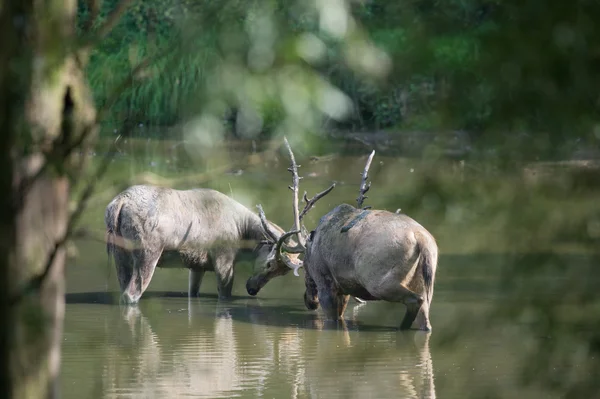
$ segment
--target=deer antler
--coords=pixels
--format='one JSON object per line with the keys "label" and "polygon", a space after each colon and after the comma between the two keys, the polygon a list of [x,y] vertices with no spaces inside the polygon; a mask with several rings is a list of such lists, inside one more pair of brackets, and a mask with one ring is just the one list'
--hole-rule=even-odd
{"label": "deer antler", "polygon": [[267,220],[266,216],[262,207],[260,203],[257,205],[259,216],[264,232],[272,242],[276,242],[278,241],[278,237],[277,236],[272,230]]}
{"label": "deer antler", "polygon": [[296,262],[291,261],[285,256],[281,253],[281,249],[285,240],[294,235],[301,232],[298,230],[293,230],[284,234],[278,239],[271,230],[262,206],[259,203],[257,206],[260,220],[266,235],[268,235],[271,241],[276,243],[275,251],[274,251],[276,259],[281,262],[285,264],[294,271],[294,275],[299,276],[298,269],[303,266],[303,262],[299,260]]}
{"label": "deer antler", "polygon": [[333,183],[329,188],[315,195],[312,199],[308,199],[307,196],[307,192],[305,191],[303,196],[303,200],[306,204],[303,210],[299,215],[299,219],[301,222],[304,216],[314,205],[318,200],[326,195],[334,189],[336,185]]}
{"label": "deer antler", "polygon": [[303,266],[303,261],[299,260],[295,262],[291,261],[287,256],[283,255],[281,250],[283,246],[285,251],[284,241],[288,238],[295,234],[300,235],[301,231],[297,230],[293,230],[286,233],[281,236],[281,237],[277,242],[275,249],[275,255],[277,260],[285,264],[292,269],[293,269],[294,275],[299,276],[298,269]]}
{"label": "deer antler", "polygon": [[296,163],[294,154],[288,141],[284,136],[284,141],[290,155],[291,161],[291,167],[287,169],[292,173],[292,178],[293,184],[289,187],[293,194],[294,227],[292,229],[298,232],[297,237],[298,241],[297,245],[292,247],[285,244],[283,244],[283,248],[286,252],[293,253],[303,253],[306,249],[306,239],[302,233],[302,228],[301,221],[308,211],[314,206],[317,201],[332,191],[335,187],[335,183],[333,184],[327,189],[317,194],[312,199],[308,200],[306,191],[304,194],[303,199],[306,204],[302,212],[299,212],[298,203],[299,180],[303,178],[298,175],[298,168],[301,166]]}
{"label": "deer antler", "polygon": [[368,175],[368,171],[370,167],[373,158],[375,154],[375,150],[373,150],[368,159],[362,174],[362,178],[360,188],[359,195],[356,200],[357,200],[357,208],[367,209],[372,208],[369,206],[362,208],[362,205],[365,199],[369,198],[365,195],[369,190],[371,185],[371,181],[367,183]]}
{"label": "deer antler", "polygon": [[[291,230],[277,238],[277,234],[271,229],[261,205],[257,205],[262,226],[269,239],[276,243],[275,250],[275,256],[277,260],[283,262],[289,267],[294,270],[294,274],[298,276],[297,269],[303,266],[303,261],[292,261],[281,252],[300,254],[306,251],[306,238],[303,233],[301,222],[306,213],[314,206],[317,201],[332,191],[335,187],[335,183],[325,190],[315,195],[312,199],[308,199],[305,191],[303,199],[306,204],[302,212],[299,212],[298,201],[299,181],[303,178],[298,175],[298,168],[301,166],[297,164],[292,150],[287,138],[284,137],[284,142],[291,158],[291,165],[288,169],[292,174],[292,186],[287,187],[293,192],[293,202],[294,224]],[[285,244],[286,240],[296,234],[298,243],[294,246],[289,246]]]}
{"label": "deer antler", "polygon": [[[287,149],[289,153],[291,160],[291,165],[288,169],[292,174],[292,186],[287,186],[293,193],[293,203],[294,221],[294,225],[292,229],[299,232],[297,235],[298,239],[298,245],[294,249],[301,250],[299,249],[305,250],[305,243],[300,233],[301,229],[300,221],[299,204],[298,198],[299,182],[301,178],[298,174],[298,168],[301,166],[296,163],[294,154],[288,141],[286,137],[284,137],[284,142]],[[285,248],[289,251],[293,248]]]}
{"label": "deer antler", "polygon": [[[304,208],[300,213],[298,217],[300,223],[307,212],[308,213],[319,199],[325,196],[335,188],[335,182],[329,188],[321,192],[316,194],[313,198],[309,199],[307,197],[307,192],[304,193],[303,200],[306,204]],[[293,253],[301,253],[305,251],[305,244],[306,238],[301,234],[303,227],[301,225],[299,230],[297,230],[299,239],[298,245],[291,247],[284,244],[283,247],[286,252]],[[301,236],[304,242],[300,241]]]}

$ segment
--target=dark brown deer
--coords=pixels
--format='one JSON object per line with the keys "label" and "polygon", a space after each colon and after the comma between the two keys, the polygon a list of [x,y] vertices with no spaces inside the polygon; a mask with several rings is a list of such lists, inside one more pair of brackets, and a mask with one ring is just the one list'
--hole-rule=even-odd
{"label": "dark brown deer", "polygon": [[[253,252],[258,266],[262,268],[275,243],[265,240],[265,232],[260,218],[246,207],[233,199],[215,190],[203,188],[188,190],[178,190],[147,185],[135,185],[118,194],[108,205],[105,212],[107,251],[114,259],[121,290],[121,301],[130,304],[137,303],[149,285],[156,267],[164,267],[163,255],[179,254],[184,262],[181,266],[189,269],[189,296],[197,296],[205,271],[215,271],[220,299],[230,298],[233,284],[235,258],[245,242],[256,246]],[[282,236],[284,230],[273,223],[266,222],[270,235]],[[267,280],[278,274],[266,271]]]}
{"label": "dark brown deer", "polygon": [[[429,312],[431,304],[438,257],[438,249],[434,238],[425,228],[408,216],[383,210],[372,210],[361,207],[371,184],[367,183],[369,167],[375,152],[369,156],[363,175],[356,207],[346,204],[339,205],[321,218],[317,227],[309,235],[297,228],[298,241],[306,243],[303,247],[289,249],[280,242],[286,238],[284,234],[274,247],[275,257],[280,262],[295,270],[304,265],[306,290],[304,296],[305,304],[308,309],[316,310],[320,305],[329,319],[338,320],[342,318],[350,296],[358,297],[364,300],[380,300],[405,303],[407,311],[400,325],[400,329],[410,329],[415,321],[417,329],[431,331]],[[298,184],[297,167],[292,165],[295,215],[297,212],[297,201]],[[303,251],[304,261],[289,256],[286,252],[297,253]],[[264,224],[268,222],[262,210],[259,214]]]}

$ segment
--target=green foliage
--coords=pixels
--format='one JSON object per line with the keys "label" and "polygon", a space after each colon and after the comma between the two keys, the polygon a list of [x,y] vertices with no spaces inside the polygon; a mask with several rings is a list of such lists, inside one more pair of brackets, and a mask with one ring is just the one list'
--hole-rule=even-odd
{"label": "green foliage", "polygon": [[[500,2],[495,0],[410,1],[353,3],[354,20],[366,29],[373,44],[388,54],[393,64],[388,75],[376,77],[358,71],[348,60],[347,46],[363,34],[349,34],[341,40],[320,27],[318,11],[303,3],[277,1],[245,3],[237,0],[203,1],[151,1],[136,3],[105,42],[93,53],[89,68],[90,80],[98,105],[106,104],[115,85],[129,77],[136,64],[145,57],[169,48],[181,48],[135,78],[132,87],[121,94],[111,108],[109,118],[113,124],[176,125],[210,109],[218,117],[243,105],[245,94],[223,84],[218,76],[229,65],[239,72],[239,79],[269,80],[281,70],[293,65],[301,67],[305,73],[316,73],[343,91],[351,101],[353,108],[344,120],[330,120],[328,126],[350,130],[465,129],[474,134],[481,146],[504,146],[506,139],[499,131],[511,132],[511,147],[532,149],[537,154],[557,153],[575,134],[592,144],[596,139],[592,134],[598,115],[596,104],[598,80],[595,70],[597,56],[592,47],[599,37],[589,16],[598,11],[596,3],[580,0],[564,5],[557,1],[549,2],[542,13],[536,0]],[[282,101],[278,94],[270,93],[253,109],[263,121],[259,134],[263,137],[275,136],[287,113],[273,104]],[[298,54],[297,39],[308,33],[322,42],[327,50],[323,59],[308,62]],[[267,38],[252,25],[274,28],[273,55],[260,55],[261,61],[251,61],[252,55],[263,48],[252,43]],[[117,1],[104,1],[100,22]],[[538,145],[537,132],[545,132],[546,145]],[[80,9],[80,20],[85,22],[87,11],[83,5]],[[266,68],[253,66],[253,62],[265,62]]]}
{"label": "green foliage", "polygon": [[478,42],[472,37],[464,35],[458,35],[456,36],[449,36],[436,38],[431,44],[434,61],[433,64],[438,71],[454,71],[459,72],[468,70],[473,67],[473,63],[477,61],[478,47]]}
{"label": "green foliage", "polygon": [[[176,52],[157,61],[150,67],[133,76],[133,84],[128,86],[116,99],[111,109],[111,119],[117,121],[129,121],[151,125],[174,125],[197,110],[189,108],[189,104],[201,102],[209,70],[216,54],[211,38],[208,34],[202,38],[192,51],[183,54]],[[104,53],[99,50],[92,57],[88,74],[99,107],[105,106],[113,97],[115,88],[119,88],[121,83],[130,77],[137,64],[158,51],[150,49],[147,42],[141,39],[133,41],[128,47],[113,53]],[[163,48],[170,46],[169,40],[162,44],[155,44],[156,47]]]}
{"label": "green foliage", "polygon": [[538,1],[529,0],[524,2],[503,2],[503,6],[497,9],[495,20],[500,29],[489,30],[481,38],[486,48],[493,49],[482,54],[481,70],[496,87],[492,104],[497,111],[493,122],[503,126],[510,126],[512,120],[520,120],[535,128],[554,131],[569,130],[580,130],[580,123],[587,124],[587,117],[598,118],[598,110],[596,102],[599,83],[597,68],[600,55],[592,49],[600,38],[598,29],[594,27],[593,18],[600,10],[600,3],[581,0],[567,3],[554,1],[544,6],[544,12],[540,12],[540,5]]}
{"label": "green foliage", "polygon": [[[167,2],[152,1],[148,2],[136,2],[105,41],[93,50],[88,68],[88,76],[97,104],[100,108],[108,107],[109,115],[106,122],[117,126],[125,124],[174,125],[197,110],[189,108],[188,104],[201,103],[208,72],[216,59],[216,37],[208,32],[193,41],[184,42],[183,33],[169,16],[173,16],[176,10]],[[104,2],[106,7],[99,20],[101,22],[111,8],[113,2]],[[148,67],[135,71],[136,67],[148,59],[153,60]],[[81,21],[85,20],[86,11],[81,11]]]}

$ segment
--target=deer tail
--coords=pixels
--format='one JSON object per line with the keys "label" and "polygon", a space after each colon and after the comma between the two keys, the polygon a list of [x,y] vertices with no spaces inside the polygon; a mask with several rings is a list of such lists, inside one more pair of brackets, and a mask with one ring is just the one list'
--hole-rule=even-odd
{"label": "deer tail", "polygon": [[109,257],[109,264],[111,255],[114,256],[115,244],[116,235],[120,234],[120,226],[119,224],[121,212],[124,202],[121,198],[112,201],[107,207],[105,212],[106,238],[105,236],[107,254]]}
{"label": "deer tail", "polygon": [[437,266],[437,259],[438,257],[437,250],[432,250],[428,244],[429,243],[419,243],[420,251],[421,254],[419,263],[423,278],[428,304],[430,304],[433,296],[433,292],[436,268]]}

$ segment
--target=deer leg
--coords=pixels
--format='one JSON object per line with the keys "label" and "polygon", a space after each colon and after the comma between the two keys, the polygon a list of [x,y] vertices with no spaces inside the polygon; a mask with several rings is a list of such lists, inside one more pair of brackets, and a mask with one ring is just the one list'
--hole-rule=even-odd
{"label": "deer leg", "polygon": [[429,305],[428,301],[424,301],[417,313],[414,321],[416,324],[419,330],[427,331],[431,331],[431,326],[429,318]]}
{"label": "deer leg", "polygon": [[305,305],[308,310],[317,310],[319,307],[318,295],[311,296],[309,296],[308,291],[305,291],[304,296],[304,301]]}
{"label": "deer leg", "polygon": [[379,286],[376,290],[372,291],[372,294],[381,299],[390,302],[398,302],[403,303],[407,306],[407,311],[401,323],[400,330],[410,329],[417,316],[418,312],[425,301],[423,297],[401,284],[397,283],[397,280],[391,279]]}
{"label": "deer leg", "polygon": [[[188,290],[188,297],[193,297],[198,296],[200,287],[206,270],[209,262],[208,258],[206,256],[198,256],[199,252],[187,253],[180,253],[181,259],[185,267],[189,269]],[[206,254],[200,253],[200,255],[204,255]]]}
{"label": "deer leg", "polygon": [[142,294],[146,290],[151,280],[156,269],[156,266],[159,260],[163,250],[143,250],[136,258],[136,254],[134,251],[134,269],[136,269],[139,264],[139,270],[141,271],[142,279]]}
{"label": "deer leg", "polygon": [[220,299],[227,299],[231,298],[232,294],[233,282],[234,278],[233,273],[229,273],[225,278],[221,278],[217,273],[218,293]]}
{"label": "deer leg", "polygon": [[119,284],[121,292],[124,292],[132,277],[133,263],[133,258],[131,252],[121,248],[115,245],[112,250],[113,257],[117,274]]}
{"label": "deer leg", "polygon": [[318,297],[320,305],[327,318],[332,320],[336,320],[339,318],[338,313],[337,295],[336,295],[325,289],[318,289]]}
{"label": "deer leg", "polygon": [[188,293],[189,297],[198,296],[201,283],[205,273],[205,270],[199,269],[195,269],[189,268],[189,278]]}
{"label": "deer leg", "polygon": [[131,278],[126,288],[122,294],[122,300],[126,303],[130,304],[137,303],[139,299],[143,294],[147,288],[151,280],[157,264],[163,250],[140,249],[142,250],[135,250],[132,252],[133,262],[133,268]]}
{"label": "deer leg", "polygon": [[342,295],[338,294],[337,299],[338,310],[337,308],[338,316],[338,318],[343,320],[343,315],[349,301],[350,297],[349,295]]}
{"label": "deer leg", "polygon": [[[347,299],[345,304],[339,304],[343,296],[338,294],[338,290],[334,282],[330,276],[319,274],[315,276],[311,276],[315,287],[316,287],[318,302],[327,318],[331,320],[339,320],[344,309],[347,304]],[[306,287],[309,288],[311,284]]]}
{"label": "deer leg", "polygon": [[401,286],[402,288],[410,293],[404,297],[402,301],[406,306],[407,310],[405,315],[401,323],[400,329],[405,330],[410,329],[418,314],[422,306],[425,302],[423,297],[417,294],[405,287]]}
{"label": "deer leg", "polygon": [[406,330],[410,329],[417,316],[419,309],[419,308],[412,304],[408,305],[405,306],[407,306],[407,310],[405,315],[401,323],[400,328],[402,330]]}
{"label": "deer leg", "polygon": [[217,286],[219,299],[227,299],[231,297],[234,278],[234,268],[235,252],[231,251],[227,251],[218,255],[215,259],[214,264],[214,268],[217,280]]}
{"label": "deer leg", "polygon": [[309,272],[305,270],[305,287],[304,298],[305,306],[310,310],[317,310],[319,306],[318,295],[318,291],[317,286],[314,280],[310,277]]}

